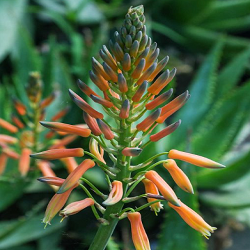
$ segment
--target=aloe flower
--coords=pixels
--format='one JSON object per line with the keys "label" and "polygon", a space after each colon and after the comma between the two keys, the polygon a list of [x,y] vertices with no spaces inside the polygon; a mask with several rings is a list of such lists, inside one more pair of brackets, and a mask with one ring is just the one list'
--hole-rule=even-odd
{"label": "aloe flower", "polygon": [[[26,89],[27,103],[24,103],[16,98],[13,99],[13,107],[15,111],[11,117],[11,122],[0,118],[0,127],[1,131],[0,138],[0,147],[1,163],[0,174],[5,174],[8,158],[16,159],[18,167],[17,169],[19,172],[21,177],[24,178],[28,175],[32,176],[37,175],[37,170],[44,171],[39,168],[43,165],[34,160],[30,159],[29,155],[37,151],[37,148],[45,148],[45,145],[50,145],[51,149],[58,149],[66,146],[74,140],[75,140],[77,135],[85,137],[89,135],[91,131],[86,128],[81,128],[76,126],[66,125],[63,124],[63,129],[66,126],[66,132],[75,132],[73,136],[64,136],[59,139],[57,133],[49,131],[44,138],[40,138],[38,135],[44,128],[39,124],[39,120],[43,119],[46,115],[46,110],[53,102],[57,96],[56,92],[44,98],[42,96],[42,82],[40,74],[37,72],[32,72],[30,75],[29,81]],[[63,110],[55,111],[54,115],[52,118],[53,122],[46,124],[52,130],[53,126],[62,127],[61,123],[56,122],[64,117],[68,110],[68,108],[64,108]],[[69,165],[65,164],[67,169]],[[68,171],[72,171],[70,167]]]}
{"label": "aloe flower", "polygon": [[[163,123],[172,115],[182,108],[190,97],[188,90],[173,99],[174,91],[169,86],[178,69],[166,69],[170,57],[166,56],[161,60],[157,59],[161,51],[147,34],[143,6],[130,8],[120,29],[114,33],[114,39],[109,41],[109,46],[103,45],[99,52],[102,63],[92,57],[92,68],[89,73],[90,78],[95,86],[94,90],[82,80],[78,80],[79,94],[69,90],[69,95],[76,106],[82,110],[85,125],[73,125],[54,122],[41,122],[42,125],[61,134],[76,135],[83,137],[90,137],[89,151],[78,148],[73,149],[55,148],[31,155],[33,157],[44,160],[61,159],[66,164],[72,165],[72,171],[68,176],[52,199],[47,209],[44,222],[48,223],[65,203],[69,194],[73,188],[81,188],[92,202],[91,208],[96,218],[101,223],[89,250],[104,250],[119,220],[128,217],[131,224],[132,238],[136,250],[150,250],[150,244],[142,223],[139,211],[150,207],[155,213],[160,212],[162,205],[166,200],[178,212],[187,214],[182,218],[197,230],[208,236],[209,234],[198,226],[196,218],[177,197],[173,189],[156,171],[155,167],[162,163],[176,183],[185,191],[193,193],[192,186],[188,178],[173,159],[179,159],[200,166],[221,168],[225,166],[202,157],[172,149],[168,152],[161,152],[152,156],[150,150],[143,161],[135,165],[133,159],[139,156],[147,146],[164,138],[175,131],[181,124],[181,120],[177,120],[160,131],[155,131],[158,125]],[[85,176],[85,172],[94,166],[101,169],[105,174],[110,192],[104,194]],[[69,205],[60,213],[64,216],[80,211],[77,207]],[[146,193],[130,196],[141,181],[144,183]],[[141,207],[132,206],[131,202],[147,198]],[[69,158],[85,157],[79,166]],[[170,159],[159,161],[158,157],[164,155]],[[98,105],[92,107],[88,102],[89,98]],[[40,180],[50,183],[49,175]],[[201,223],[211,233],[213,229]],[[101,196],[102,204],[94,197]]]}

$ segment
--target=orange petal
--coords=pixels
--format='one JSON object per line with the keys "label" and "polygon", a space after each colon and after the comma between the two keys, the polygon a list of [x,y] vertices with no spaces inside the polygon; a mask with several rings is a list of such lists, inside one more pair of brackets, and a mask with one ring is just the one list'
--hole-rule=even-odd
{"label": "orange petal", "polygon": [[65,192],[78,183],[79,180],[82,176],[88,169],[93,167],[95,166],[95,162],[89,159],[86,159],[72,172],[70,174],[66,179],[62,186],[60,188],[57,193],[60,194],[64,193]]}
{"label": "orange petal", "polygon": [[[142,180],[143,183],[145,188],[145,192],[148,193],[156,195],[159,195],[158,189],[155,184],[151,181],[145,178],[145,179]],[[150,209],[156,212],[154,213],[160,212],[160,211],[163,207],[161,203],[160,202],[156,202],[158,203],[155,203],[150,206],[152,208]],[[148,202],[149,203],[157,200],[154,198],[147,198]]]}
{"label": "orange petal", "polygon": [[68,113],[69,109],[69,107],[68,107],[64,108],[64,109],[60,111],[51,118],[52,121],[56,121],[62,118]]}
{"label": "orange petal", "polygon": [[7,165],[8,156],[4,153],[3,153],[1,154],[0,155],[0,175],[3,173]]}
{"label": "orange petal", "polygon": [[152,113],[140,123],[135,127],[140,131],[143,131],[147,129],[157,120],[161,113],[161,109],[160,108],[156,110]]}
{"label": "orange petal", "polygon": [[179,207],[172,205],[174,204],[168,203],[169,206],[179,213],[179,214],[186,223],[193,228],[198,231],[202,233],[202,235],[208,238],[216,229],[215,227],[211,227],[208,223],[205,222],[201,216],[194,211],[179,200],[179,202],[181,206]]}
{"label": "orange petal", "polygon": [[108,197],[103,203],[104,205],[108,206],[113,205],[117,203],[122,199],[123,193],[123,187],[122,182],[118,181],[113,181],[112,184],[112,189]]}
{"label": "orange petal", "polygon": [[139,155],[142,151],[142,149],[140,148],[131,148],[127,147],[122,150],[122,154],[125,156],[132,156],[134,157]]}
{"label": "orange petal", "polygon": [[23,103],[16,99],[14,99],[13,102],[14,102],[14,106],[17,111],[20,115],[25,115],[26,113],[26,107]]}
{"label": "orange petal", "polygon": [[41,172],[42,172],[43,176],[45,176],[56,177],[56,176],[53,170],[51,169],[50,164],[49,162],[45,161],[38,161],[37,164],[38,167]]}
{"label": "orange petal", "polygon": [[177,206],[179,206],[179,204],[178,199],[176,195],[172,189],[161,177],[158,173],[152,170],[149,170],[145,175],[145,177],[154,183],[157,187],[160,192],[164,197],[167,200]]}
{"label": "orange petal", "polygon": [[52,129],[56,131],[69,133],[78,135],[84,137],[88,137],[91,133],[92,132],[88,129],[81,128],[77,126],[63,123],[55,122],[49,122],[41,121],[40,123],[41,125],[50,129]]}
{"label": "orange petal", "polygon": [[151,250],[149,241],[146,233],[141,220],[141,216],[139,212],[131,212],[129,213],[128,214],[128,218],[130,222],[131,226],[132,239],[136,250]]}
{"label": "orange petal", "polygon": [[53,176],[43,176],[45,177],[41,177],[37,179],[38,181],[47,183],[47,184],[56,186],[60,186],[64,183],[65,179],[60,178]]}
{"label": "orange petal", "polygon": [[77,137],[76,135],[68,135],[61,139],[56,141],[56,143],[50,147],[50,149],[54,149],[58,148],[57,149],[65,146],[69,144],[74,141]]}
{"label": "orange petal", "polygon": [[194,193],[192,185],[189,179],[183,171],[179,168],[174,160],[170,159],[167,162],[163,163],[163,165],[168,171],[174,180],[177,185],[182,189],[185,191],[193,194]]}
{"label": "orange petal", "polygon": [[173,149],[169,151],[168,157],[171,159],[176,159],[184,161],[197,166],[207,168],[224,168],[225,166],[217,162],[211,160],[207,158],[197,155],[180,151]]}
{"label": "orange petal", "polygon": [[17,141],[17,138],[7,135],[3,134],[0,134],[0,141],[4,143],[10,144],[14,144],[17,143],[18,139]]}
{"label": "orange petal", "polygon": [[100,129],[104,135],[104,137],[108,140],[112,140],[114,137],[114,135],[109,126],[100,119],[97,119],[97,122]]}

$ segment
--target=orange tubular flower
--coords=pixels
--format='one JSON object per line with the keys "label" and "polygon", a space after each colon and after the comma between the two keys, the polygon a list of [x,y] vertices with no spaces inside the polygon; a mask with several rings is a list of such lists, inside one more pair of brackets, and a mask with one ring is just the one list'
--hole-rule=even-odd
{"label": "orange tubular flower", "polygon": [[145,177],[154,183],[157,187],[160,192],[164,197],[166,200],[177,206],[180,206],[178,199],[176,195],[172,189],[161,177],[158,173],[152,170],[149,170],[145,175]]}
{"label": "orange tubular flower", "polygon": [[78,86],[83,93],[89,96],[91,95],[100,96],[95,92],[83,82],[79,79],[78,80]]}
{"label": "orange tubular flower", "polygon": [[163,138],[172,133],[178,128],[181,123],[181,120],[180,120],[176,122],[166,127],[166,128],[159,132],[150,136],[150,140],[154,142],[158,141]]}
{"label": "orange tubular flower", "polygon": [[180,151],[173,149],[169,151],[168,157],[171,159],[176,159],[184,161],[197,166],[207,168],[224,168],[225,166],[217,162],[211,160],[207,158],[197,155]]}
{"label": "orange tubular flower", "polygon": [[18,128],[6,121],[0,118],[0,127],[2,127],[12,133],[16,133],[18,130]]}
{"label": "orange tubular flower", "polygon": [[84,150],[81,148],[74,148],[72,149],[57,149],[49,150],[41,152],[35,154],[31,154],[30,157],[37,159],[48,160],[54,160],[69,157],[82,157],[84,154]]}
{"label": "orange tubular flower", "polygon": [[17,111],[20,115],[25,115],[26,113],[26,106],[18,100],[16,99],[14,99],[13,102],[14,102],[14,106]]}
{"label": "orange tubular flower", "polygon": [[68,107],[64,108],[64,109],[60,111],[51,118],[52,121],[56,121],[62,118],[68,113],[69,109],[69,107]]}
{"label": "orange tubular flower", "polygon": [[20,155],[19,157],[19,154],[7,147],[4,147],[3,149],[3,153],[4,153],[10,158],[15,159],[19,159]]}
{"label": "orange tubular flower", "polygon": [[47,184],[56,186],[60,186],[64,183],[65,179],[60,178],[52,176],[43,176],[45,177],[41,177],[37,179],[38,181],[47,183]]}
{"label": "orange tubular flower", "polygon": [[62,208],[65,204],[68,199],[69,196],[72,191],[77,185],[76,183],[74,186],[69,189],[65,192],[61,194],[56,193],[52,198],[49,203],[46,209],[45,215],[42,222],[46,224],[45,227],[46,227],[48,223],[49,225],[51,221],[54,217]]}
{"label": "orange tubular flower", "polygon": [[91,129],[81,128],[77,126],[63,123],[55,122],[49,122],[41,121],[40,123],[41,125],[50,129],[52,129],[56,131],[69,133],[71,134],[75,134],[84,137],[88,137],[91,133]]}
{"label": "orange tubular flower", "polygon": [[139,102],[141,99],[146,89],[147,89],[148,83],[147,81],[144,81],[140,86],[132,98],[133,101],[135,102]]}
{"label": "orange tubular flower", "polygon": [[157,119],[160,115],[161,114],[161,110],[160,108],[158,109],[152,113],[140,123],[135,127],[140,131],[143,131],[150,127]]}
{"label": "orange tubular flower", "polygon": [[176,211],[188,225],[198,231],[205,237],[208,239],[209,236],[217,229],[216,227],[212,227],[207,223],[205,222],[201,216],[194,211],[179,200],[179,202],[181,206],[179,207],[172,205],[174,204],[168,203],[168,205]]}
{"label": "orange tubular flower", "polygon": [[12,118],[12,121],[17,127],[21,129],[24,128],[25,125],[23,123],[17,116],[13,115],[12,114],[11,120]]}
{"label": "orange tubular flower", "polygon": [[67,136],[66,136],[63,138],[59,140],[55,140],[55,144],[50,147],[50,149],[52,149],[65,148],[63,147],[69,144],[77,138],[77,136],[75,135],[69,135]]}
{"label": "orange tubular flower", "polygon": [[1,153],[3,154],[0,154],[0,175],[3,173],[7,164],[8,157],[5,153]]}
{"label": "orange tubular flower", "polygon": [[93,101],[102,105],[107,108],[110,108],[114,106],[115,105],[111,102],[105,99],[94,95],[90,95],[90,97]]}
{"label": "orange tubular flower", "polygon": [[53,93],[49,96],[43,100],[42,101],[40,105],[41,109],[43,109],[50,105],[54,100],[56,96],[56,93],[55,92]]}
{"label": "orange tubular flower", "polygon": [[95,118],[93,118],[85,112],[83,110],[83,117],[86,123],[91,131],[94,135],[98,136],[102,134],[102,132],[99,127]]}
{"label": "orange tubular flower", "polygon": [[117,203],[122,199],[123,193],[123,187],[122,182],[118,181],[113,181],[112,184],[112,189],[108,197],[103,203],[104,205],[108,206],[113,205]]}
{"label": "orange tubular flower", "polygon": [[[155,195],[159,195],[158,189],[157,188],[155,184],[151,181],[147,179],[143,179],[142,181],[144,185],[146,193],[154,194]],[[152,211],[153,211],[157,214],[163,207],[161,203],[160,202],[156,202],[158,203],[155,203],[150,206]],[[148,202],[149,203],[157,200],[154,198],[147,198]]]}
{"label": "orange tubular flower", "polygon": [[28,148],[24,148],[22,151],[21,156],[19,162],[19,172],[20,172],[22,176],[26,176],[27,172],[29,171],[30,165],[30,155],[32,151]]}
{"label": "orange tubular flower", "polygon": [[57,193],[60,194],[64,193],[72,187],[79,184],[78,183],[78,182],[81,176],[89,169],[95,166],[95,162],[89,159],[86,159],[72,172],[70,174],[66,179],[62,186],[60,188]]}
{"label": "orange tubular flower", "polygon": [[185,191],[193,194],[194,193],[192,185],[189,179],[183,171],[179,168],[174,160],[170,159],[167,162],[163,163],[163,165],[168,171],[174,180],[177,185],[182,189]]}
{"label": "orange tubular flower", "polygon": [[149,241],[146,233],[141,220],[141,216],[139,212],[130,212],[132,213],[128,213],[128,218],[130,222],[131,225],[132,239],[136,250],[151,250]]}
{"label": "orange tubular flower", "polygon": [[70,215],[73,215],[79,212],[89,206],[93,206],[95,202],[94,200],[90,198],[86,198],[86,199],[79,201],[78,201],[71,203],[64,208],[64,209],[60,211],[59,215],[63,217],[62,220]]}

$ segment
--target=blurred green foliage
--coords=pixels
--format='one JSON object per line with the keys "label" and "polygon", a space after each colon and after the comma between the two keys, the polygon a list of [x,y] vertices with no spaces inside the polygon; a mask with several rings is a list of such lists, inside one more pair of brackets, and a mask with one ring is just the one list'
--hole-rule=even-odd
{"label": "blurred green foliage", "polygon": [[[57,0],[0,0],[0,118],[9,119],[12,108],[10,97],[14,94],[25,102],[24,88],[30,72],[35,70],[40,71],[43,77],[45,95],[49,95],[54,89],[59,89],[63,95],[57,105],[70,103],[68,96],[68,88],[75,90],[75,82],[78,77],[90,85],[88,74],[92,56],[98,57],[98,51],[102,44],[106,44],[111,32],[118,26],[130,5],[144,4],[147,18],[148,32],[153,34],[153,39],[162,46],[163,54],[169,53],[171,67],[188,68],[187,72],[181,71],[173,85],[177,85],[177,93],[187,85],[191,95],[190,101],[170,120],[182,119],[182,124],[174,134],[152,146],[148,146],[136,162],[160,150],[175,148],[189,150],[227,165],[226,169],[214,171],[187,166],[183,166],[184,171],[188,173],[199,195],[191,196],[177,190],[178,195],[191,207],[196,210],[200,209],[212,225],[225,225],[226,218],[233,218],[250,226],[250,204],[249,200],[250,178],[249,166],[250,162],[249,131],[250,83],[249,79],[250,37],[249,29],[250,17],[250,0],[236,0],[222,1],[216,0],[200,1],[168,0],[148,1]],[[1,177],[0,182],[1,195],[0,204],[1,216],[0,249],[8,250],[61,249],[86,249],[96,230],[96,225],[92,223],[93,217],[88,211],[71,218],[61,224],[53,220],[53,225],[43,230],[41,223],[43,209],[53,193],[49,189],[39,184],[34,183],[28,185],[24,182],[7,182]],[[152,242],[159,249],[173,250],[186,249],[187,241],[192,243],[192,250],[202,250],[208,248],[200,235],[188,226],[173,212],[169,211],[163,221],[161,215],[156,219],[144,212],[148,219],[146,230],[155,238]],[[126,230],[121,226],[108,246],[108,250],[124,249],[122,240],[118,232],[126,235]],[[73,108],[65,120],[73,123],[82,123],[80,110]],[[88,177],[103,189],[102,176],[93,171]],[[82,196],[76,192],[74,200]],[[57,165],[60,173],[65,174]],[[84,221],[80,227],[79,220]],[[86,146],[86,142],[79,143]],[[190,84],[188,79],[193,79]]]}

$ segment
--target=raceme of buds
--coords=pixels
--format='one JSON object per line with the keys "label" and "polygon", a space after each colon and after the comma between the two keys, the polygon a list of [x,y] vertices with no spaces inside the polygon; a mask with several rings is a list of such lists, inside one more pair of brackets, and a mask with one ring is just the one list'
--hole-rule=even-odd
{"label": "raceme of buds", "polygon": [[63,219],[69,216],[69,215],[73,215],[79,212],[89,206],[93,206],[95,202],[94,201],[94,200],[90,198],[86,198],[86,199],[79,201],[78,201],[71,203],[64,208],[64,209],[60,211],[59,215],[63,217]]}
{"label": "raceme of buds", "polygon": [[202,217],[190,208],[180,201],[179,201],[181,206],[179,207],[172,205],[174,204],[168,203],[168,205],[176,211],[188,225],[198,231],[204,236],[207,238],[216,230],[216,227],[212,227],[204,221]]}
{"label": "raceme of buds", "polygon": [[163,165],[168,171],[174,180],[177,185],[185,191],[193,194],[194,193],[192,185],[189,179],[183,171],[179,168],[174,160],[170,159],[167,162],[163,163]]}
{"label": "raceme of buds", "polygon": [[122,199],[123,193],[123,186],[122,182],[118,181],[113,181],[112,184],[112,189],[108,197],[103,203],[104,205],[108,206],[113,205],[117,203]]}
{"label": "raceme of buds", "polygon": [[171,159],[176,159],[184,161],[197,166],[207,168],[224,168],[225,166],[221,164],[204,157],[197,155],[180,151],[173,149],[169,151],[168,157]]}
{"label": "raceme of buds", "polygon": [[150,244],[146,233],[141,220],[141,214],[138,212],[131,212],[129,213],[128,214],[128,218],[130,222],[131,226],[132,239],[136,250],[150,250]]}
{"label": "raceme of buds", "polygon": [[[102,63],[92,57],[92,68],[88,74],[93,83],[87,85],[79,79],[77,85],[86,97],[83,97],[69,89],[69,94],[75,104],[83,111],[84,125],[72,125],[55,122],[41,122],[44,126],[54,130],[61,134],[73,134],[85,137],[90,137],[89,152],[80,148],[68,149],[63,148],[68,139],[55,143],[52,150],[45,151],[30,155],[35,158],[45,160],[61,159],[65,164],[69,164],[67,157],[80,157],[84,155],[94,160],[86,159],[77,168],[75,160],[67,177],[50,203],[54,205],[55,209],[51,209],[52,205],[47,208],[44,221],[48,223],[65,203],[70,191],[77,186],[81,187],[92,200],[92,210],[99,222],[103,223],[110,228],[99,227],[99,231],[90,249],[104,250],[106,246],[110,236],[106,231],[112,232],[118,220],[126,217],[130,220],[134,245],[137,250],[147,250],[151,248],[141,221],[140,210],[149,207],[156,213],[162,208],[158,199],[168,201],[172,207],[177,208],[182,212],[182,204],[173,190],[161,176],[153,168],[160,163],[155,162],[160,155],[168,155],[169,160],[165,160],[164,166],[178,185],[186,191],[193,193],[192,186],[188,178],[176,164],[173,159],[183,160],[199,166],[214,167],[221,167],[222,165],[202,157],[174,150],[167,152],[160,152],[152,157],[152,150],[148,150],[148,155],[144,155],[143,162],[133,165],[133,159],[140,160],[139,154],[150,144],[156,142],[174,132],[181,124],[180,120],[169,125],[160,131],[154,132],[159,123],[164,123],[166,119],[179,110],[188,100],[191,94],[187,91],[169,101],[174,92],[169,86],[176,73],[176,69],[166,69],[169,58],[158,59],[160,51],[156,44],[146,33],[145,19],[143,6],[130,7],[121,28],[114,35],[114,39],[109,41],[109,46],[102,46],[99,52]],[[108,185],[111,191],[108,195],[104,194],[92,183],[82,175],[90,168],[94,167],[96,163],[105,172]],[[148,202],[139,208],[127,207],[123,209],[124,203],[128,204],[142,198],[145,194],[129,197],[131,193],[142,180],[144,184]],[[81,208],[71,205],[62,210],[61,215],[65,216],[78,212]],[[95,195],[99,195],[104,201],[105,209],[95,200]],[[86,101],[90,99],[97,104],[94,108]],[[95,208],[104,213],[103,218],[100,217]],[[198,227],[193,220],[193,226],[197,231]],[[43,179],[49,183],[48,175]],[[94,196],[90,195],[91,190],[95,192]],[[84,185],[78,182],[82,180]],[[94,83],[96,86],[92,89]]]}

